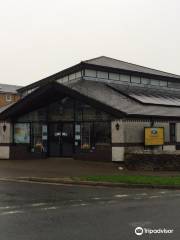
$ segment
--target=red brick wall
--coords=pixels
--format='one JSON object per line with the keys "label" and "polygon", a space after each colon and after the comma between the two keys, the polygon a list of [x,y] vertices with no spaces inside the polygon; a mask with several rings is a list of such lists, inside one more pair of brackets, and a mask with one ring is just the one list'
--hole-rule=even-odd
{"label": "red brick wall", "polygon": [[[2,107],[14,102],[18,101],[20,98],[21,97],[16,94],[6,93],[0,93],[0,107]],[[6,95],[11,95],[11,101],[6,101]]]}

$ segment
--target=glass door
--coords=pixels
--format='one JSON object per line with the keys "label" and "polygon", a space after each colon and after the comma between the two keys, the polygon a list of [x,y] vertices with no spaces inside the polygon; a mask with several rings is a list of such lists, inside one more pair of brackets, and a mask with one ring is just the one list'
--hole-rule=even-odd
{"label": "glass door", "polygon": [[59,122],[57,123],[50,123],[49,128],[49,156],[54,157],[69,157],[73,155],[73,150],[74,136],[73,132],[74,132],[73,128],[74,124],[73,123]]}

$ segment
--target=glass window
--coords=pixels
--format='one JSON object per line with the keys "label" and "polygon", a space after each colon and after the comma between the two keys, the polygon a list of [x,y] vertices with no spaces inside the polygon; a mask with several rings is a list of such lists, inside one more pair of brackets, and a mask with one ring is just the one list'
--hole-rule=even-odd
{"label": "glass window", "polygon": [[150,79],[146,78],[141,78],[141,83],[144,84],[150,84]]}
{"label": "glass window", "polygon": [[129,75],[125,75],[121,74],[120,77],[120,81],[129,82],[130,82],[130,76]]}
{"label": "glass window", "polygon": [[35,111],[31,112],[28,112],[30,113],[24,115],[19,118],[18,117],[18,122],[26,122],[41,121],[46,121],[47,117],[47,113],[46,108],[42,108]]}
{"label": "glass window", "polygon": [[8,94],[9,95],[5,95],[5,98],[6,102],[11,102],[12,100],[12,95]]}
{"label": "glass window", "polygon": [[103,144],[101,145],[106,144],[111,142],[111,137],[110,122],[95,122],[94,125],[94,137],[95,145],[101,144]]}
{"label": "glass window", "polygon": [[109,79],[114,80],[119,80],[120,78],[119,74],[115,73],[109,73]]}
{"label": "glass window", "polygon": [[49,120],[52,121],[58,121],[62,120],[63,121],[73,121],[74,119],[74,102],[70,98],[66,97],[60,101],[49,105],[49,110],[48,112],[49,116]]}
{"label": "glass window", "polygon": [[99,78],[108,79],[108,72],[97,71],[97,77]]}
{"label": "glass window", "polygon": [[85,69],[85,76],[92,77],[96,77],[96,71],[95,70]]}
{"label": "glass window", "polygon": [[167,81],[160,81],[160,86],[167,87]]}
{"label": "glass window", "polygon": [[92,123],[81,123],[81,149],[90,149],[91,147],[93,133],[92,135]]}
{"label": "glass window", "polygon": [[159,86],[160,84],[159,80],[157,80],[151,79],[150,84],[155,86]]}
{"label": "glass window", "polygon": [[76,77],[76,78],[80,78],[81,76],[81,71],[75,73]]}
{"label": "glass window", "polygon": [[140,77],[135,76],[131,76],[131,82],[134,83],[140,84],[141,82],[141,81]]}
{"label": "glass window", "polygon": [[171,88],[180,88],[180,83],[176,82],[172,82],[168,81],[168,87]]}
{"label": "glass window", "polygon": [[47,131],[47,125],[45,124],[38,123],[34,123],[32,124],[31,133],[32,139],[31,146],[32,152],[47,152],[47,137],[48,139],[47,134],[48,136]]}
{"label": "glass window", "polygon": [[14,142],[17,143],[30,143],[30,124],[28,123],[16,123],[14,126]]}
{"label": "glass window", "polygon": [[76,78],[75,73],[69,75],[69,80],[72,80]]}
{"label": "glass window", "polygon": [[170,129],[170,141],[171,143],[175,143],[176,141],[176,124],[174,123],[170,123],[170,127],[169,125]]}

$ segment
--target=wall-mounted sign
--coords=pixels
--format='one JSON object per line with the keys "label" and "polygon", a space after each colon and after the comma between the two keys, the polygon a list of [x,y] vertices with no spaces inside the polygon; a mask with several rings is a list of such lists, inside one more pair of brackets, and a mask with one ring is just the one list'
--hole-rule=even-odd
{"label": "wall-mounted sign", "polygon": [[145,145],[149,146],[162,145],[164,144],[164,129],[163,127],[159,127],[155,128],[146,127],[145,130]]}

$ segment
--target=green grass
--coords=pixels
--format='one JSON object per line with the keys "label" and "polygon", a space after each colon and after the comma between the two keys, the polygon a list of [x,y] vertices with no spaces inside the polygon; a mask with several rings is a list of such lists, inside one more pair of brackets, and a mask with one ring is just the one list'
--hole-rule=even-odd
{"label": "green grass", "polygon": [[101,182],[119,183],[136,184],[142,184],[159,185],[179,185],[180,187],[180,176],[174,176],[170,177],[162,176],[148,176],[124,175],[114,175],[110,176],[93,176],[79,177],[80,180],[88,181]]}

